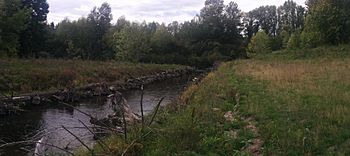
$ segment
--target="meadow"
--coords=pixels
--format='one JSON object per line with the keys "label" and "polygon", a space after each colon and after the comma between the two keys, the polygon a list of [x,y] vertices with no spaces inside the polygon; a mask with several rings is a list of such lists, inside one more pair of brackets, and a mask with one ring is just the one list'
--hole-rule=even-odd
{"label": "meadow", "polygon": [[253,116],[257,121],[263,140],[265,140],[264,149],[267,155],[271,154],[304,155],[322,155],[326,154],[345,155],[349,154],[350,150],[350,136],[349,132],[350,126],[350,71],[350,59],[345,59],[316,60],[302,61],[275,61],[271,62],[261,61],[242,61],[237,63],[236,69],[239,80],[239,90],[247,95],[241,108],[242,113],[248,116]]}

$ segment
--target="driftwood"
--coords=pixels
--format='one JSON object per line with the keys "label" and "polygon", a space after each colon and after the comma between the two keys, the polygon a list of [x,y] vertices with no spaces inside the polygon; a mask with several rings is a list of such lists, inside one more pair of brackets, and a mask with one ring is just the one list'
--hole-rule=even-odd
{"label": "driftwood", "polygon": [[90,122],[95,125],[102,126],[116,127],[120,127],[124,125],[123,116],[124,114],[125,120],[128,123],[140,122],[140,117],[136,114],[132,112],[127,103],[125,99],[120,92],[116,92],[115,94],[112,94],[108,96],[108,101],[107,103],[109,104],[113,111],[113,114],[107,115],[108,116],[102,119],[91,118]]}

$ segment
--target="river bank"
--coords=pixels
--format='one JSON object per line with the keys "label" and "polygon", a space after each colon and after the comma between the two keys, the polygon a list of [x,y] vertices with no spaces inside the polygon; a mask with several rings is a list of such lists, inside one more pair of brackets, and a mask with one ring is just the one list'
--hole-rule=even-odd
{"label": "river bank", "polygon": [[[11,60],[9,61],[1,61],[0,66],[7,68],[1,68],[1,72],[4,73],[1,80],[2,94],[4,96],[1,100],[0,115],[6,115],[10,113],[16,113],[26,106],[37,105],[59,101],[68,102],[74,102],[95,96],[99,96],[108,95],[116,91],[123,91],[131,89],[139,88],[141,84],[147,84],[172,78],[191,73],[194,69],[186,66],[174,65],[137,64],[127,64],[108,62],[107,63],[99,62],[70,61],[52,60]],[[28,90],[32,94],[22,94],[26,90],[24,86],[30,86]],[[49,88],[47,84],[53,84]],[[56,87],[59,89],[47,89]],[[32,76],[34,75],[41,75],[39,77]],[[27,71],[22,68],[28,68]],[[20,86],[18,89],[14,86]],[[68,69],[70,74],[67,74]]]}
{"label": "river bank", "polygon": [[[200,83],[190,86],[181,95],[177,101],[163,108],[157,115],[154,124],[143,128],[137,126],[130,131],[129,137],[126,141],[121,137],[115,136],[105,140],[112,149],[106,151],[96,145],[94,149],[95,154],[110,155],[167,155],[171,154],[178,155],[348,155],[349,151],[350,107],[349,103],[350,99],[349,49],[341,47],[321,47],[314,49],[306,49],[302,51],[286,51],[252,57],[248,60],[240,60],[224,63],[215,71],[208,74]],[[76,155],[88,155],[91,153],[78,151]]]}
{"label": "river bank", "polygon": [[[61,127],[62,125],[79,137],[89,146],[95,143],[96,139],[79,121],[83,121],[88,127],[95,127],[90,122],[90,117],[85,115],[78,111],[79,110],[89,114],[94,117],[100,119],[104,118],[113,113],[108,102],[108,98],[104,96],[99,96],[91,98],[74,103],[75,109],[61,104],[57,104],[29,107],[28,111],[24,112],[19,115],[10,116],[5,118],[0,118],[0,139],[8,142],[28,140],[33,140],[35,141],[42,140],[46,143],[55,145],[60,147],[65,148],[69,151],[73,151],[82,146],[76,139]],[[151,113],[160,99],[165,97],[162,103],[163,106],[174,101],[177,97],[184,89],[191,77],[190,75],[184,75],[179,77],[155,82],[144,86],[143,103],[144,107],[143,110],[145,115]],[[35,147],[35,143],[30,142],[26,143],[18,144],[12,146],[0,147],[0,155],[7,155],[20,156],[34,152]],[[140,99],[141,93],[140,89],[132,89],[122,92],[124,98],[126,99],[130,109],[136,114],[140,114]],[[49,146],[44,146],[47,155],[66,154],[65,152]]]}

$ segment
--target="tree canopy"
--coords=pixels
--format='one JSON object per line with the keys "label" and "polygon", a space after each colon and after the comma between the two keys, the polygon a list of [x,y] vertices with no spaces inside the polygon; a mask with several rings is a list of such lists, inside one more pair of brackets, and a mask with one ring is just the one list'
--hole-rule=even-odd
{"label": "tree canopy", "polygon": [[222,0],[206,0],[204,6],[192,20],[183,22],[175,21],[167,24],[154,22],[130,22],[123,16],[119,18],[116,23],[112,23],[112,9],[107,2],[98,7],[94,7],[88,15],[77,20],[65,19],[57,24],[47,23],[47,15],[49,11],[49,5],[46,0],[0,0],[0,57],[38,58],[42,57],[89,60],[110,60],[161,63],[175,63],[205,66],[209,65],[216,61],[228,60],[246,56],[246,51],[262,53],[281,49],[308,48],[326,44],[341,44],[350,42],[350,0],[308,0],[306,9],[291,0],[287,0],[282,6],[262,6],[248,12],[242,12],[237,3],[233,2],[226,3]]}

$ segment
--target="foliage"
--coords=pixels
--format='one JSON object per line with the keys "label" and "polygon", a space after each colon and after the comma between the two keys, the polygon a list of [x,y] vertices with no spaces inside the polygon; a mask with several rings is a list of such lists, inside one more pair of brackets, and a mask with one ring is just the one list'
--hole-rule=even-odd
{"label": "foliage", "polygon": [[[222,0],[206,0],[199,14],[191,20],[180,23],[175,21],[167,25],[155,22],[147,23],[130,22],[124,17],[120,17],[116,24],[112,24],[112,10],[108,3],[104,3],[99,7],[94,7],[88,16],[72,21],[66,19],[57,24],[48,24],[46,20],[49,6],[46,0],[28,0],[20,1],[0,0],[0,20],[0,42],[1,56],[28,58],[54,58],[96,60],[110,60],[115,59],[126,61],[152,63],[172,63],[193,65],[202,67],[209,66],[218,61],[224,61],[242,57],[246,57],[246,49],[254,51],[253,45],[258,43],[249,43],[256,40],[251,38],[261,31],[265,32],[271,39],[263,41],[263,49],[257,51],[265,51],[286,49],[289,41],[296,47],[315,47],[325,44],[341,44],[350,42],[350,2],[346,0],[307,0],[307,10],[293,1],[287,0],[282,6],[262,6],[244,14],[235,2],[226,3]],[[294,36],[290,39],[291,35],[300,31],[300,41]]]}
{"label": "foliage", "polygon": [[248,46],[248,51],[252,53],[266,53],[270,52],[270,39],[268,35],[264,32],[258,32],[252,39],[249,45]]}
{"label": "foliage", "polygon": [[1,12],[0,17],[0,56],[14,57],[18,55],[19,51],[19,47],[20,45],[19,43],[20,35],[27,27],[27,23],[29,19],[28,15],[28,10],[22,9],[21,8],[21,1],[19,0],[4,0],[0,2],[1,6],[1,9],[0,7]]}
{"label": "foliage", "polygon": [[308,1],[309,11],[310,12],[307,17],[307,21],[305,27],[305,31],[303,36],[304,40],[303,44],[307,47],[312,47],[317,46],[323,43],[318,39],[316,43],[308,43],[320,37],[324,40],[324,43],[331,44],[335,44],[346,43],[349,39],[349,26],[350,20],[349,16],[349,11],[348,7],[350,6],[348,1],[344,0],[316,0],[314,1]]}
{"label": "foliage", "polygon": [[300,48],[300,44],[301,40],[300,33],[298,32],[294,32],[296,33],[293,33],[289,39],[289,40],[287,44],[287,49],[296,49]]}
{"label": "foliage", "polygon": [[164,24],[159,26],[151,37],[150,42],[152,49],[155,54],[160,54],[169,52],[172,50],[173,50],[175,42],[174,40],[174,36],[169,32]]}
{"label": "foliage", "polygon": [[277,34],[277,26],[279,22],[278,19],[277,14],[277,10],[276,6],[262,6],[249,12],[250,16],[257,20],[256,27],[260,27],[264,32],[270,36],[276,36]]}
{"label": "foliage", "polygon": [[128,61],[137,62],[141,60],[146,57],[150,50],[149,38],[146,33],[137,23],[134,23],[130,25],[132,26],[127,26],[123,28],[120,32],[118,32],[113,36],[115,36],[116,48],[116,59],[122,61]]}
{"label": "foliage", "polygon": [[324,36],[319,32],[303,32],[301,36],[302,46],[302,47],[307,48],[314,48],[321,45],[325,43],[324,38],[321,38]]}
{"label": "foliage", "polygon": [[299,29],[302,29],[304,25],[304,18],[306,11],[304,7],[296,4],[293,0],[287,0],[283,5],[278,7],[274,6],[262,6],[251,11],[246,14],[246,22],[251,24],[247,24],[252,27],[248,33],[253,34],[257,33],[260,29],[270,36],[276,36],[281,35],[281,32],[286,31],[289,33],[292,33]]}
{"label": "foliage", "polygon": [[49,6],[46,0],[23,0],[22,3],[23,9],[28,9],[30,14],[30,19],[27,27],[24,32],[21,33],[20,42],[20,57],[38,57],[39,52],[46,51],[46,46],[47,36],[46,25],[47,15],[49,12]]}
{"label": "foliage", "polygon": [[110,6],[106,3],[104,3],[98,8],[94,8],[90,13],[87,18],[81,18],[78,20],[72,22],[66,19],[59,23],[55,32],[54,30],[56,41],[60,43],[64,48],[57,47],[61,50],[60,53],[64,53],[63,57],[88,60],[101,60],[112,59],[114,53],[112,45],[113,38],[111,30],[113,30],[110,23],[112,19],[111,10]]}
{"label": "foliage", "polygon": [[279,21],[280,21],[279,25],[279,32],[283,31],[284,30],[290,33],[292,33],[303,28],[304,24],[304,19],[306,12],[305,8],[302,6],[298,5],[292,0],[287,0],[283,5],[278,8],[277,12]]}
{"label": "foliage", "polygon": [[283,48],[287,48],[288,40],[289,42],[290,34],[285,30],[283,30],[280,35],[282,40],[282,46]]}

